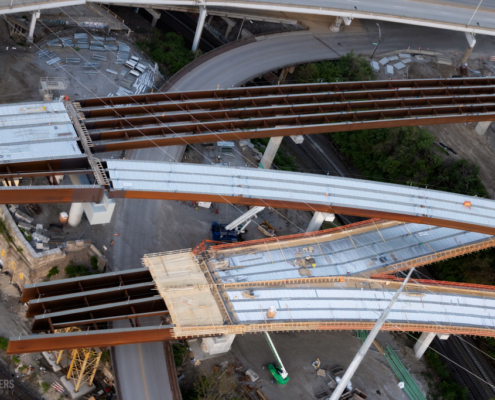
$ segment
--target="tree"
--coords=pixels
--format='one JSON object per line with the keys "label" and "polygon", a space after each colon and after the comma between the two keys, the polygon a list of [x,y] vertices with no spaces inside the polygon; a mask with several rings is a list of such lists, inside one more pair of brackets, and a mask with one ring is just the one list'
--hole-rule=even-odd
{"label": "tree", "polygon": [[323,80],[324,82],[349,81],[356,81],[369,80],[373,79],[373,71],[367,60],[357,55],[352,51],[337,60],[304,64],[297,67],[292,78],[298,83],[314,83]]}
{"label": "tree", "polygon": [[227,398],[231,398],[236,387],[236,383],[233,378],[223,371],[219,373],[207,373],[200,375],[194,384],[194,388],[200,400],[219,400]]}

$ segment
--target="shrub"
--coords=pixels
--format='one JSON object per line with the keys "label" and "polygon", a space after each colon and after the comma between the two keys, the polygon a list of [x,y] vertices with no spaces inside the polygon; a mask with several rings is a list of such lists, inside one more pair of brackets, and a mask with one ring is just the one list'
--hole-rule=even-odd
{"label": "shrub", "polygon": [[188,353],[188,349],[187,347],[180,344],[174,344],[173,347],[173,352],[175,365],[178,367],[182,365],[184,360],[184,359]]}
{"label": "shrub", "polygon": [[72,260],[69,264],[65,269],[65,272],[69,278],[73,278],[73,277],[89,275],[90,274],[84,266],[78,265],[74,265]]}
{"label": "shrub", "polygon": [[59,269],[58,266],[53,266],[55,267],[52,267],[49,271],[47,275],[47,278],[51,278],[51,277],[56,275],[59,273]]}
{"label": "shrub", "polygon": [[0,349],[6,351],[8,346],[9,340],[10,339],[5,338],[0,336]]}
{"label": "shrub", "polygon": [[41,385],[43,392],[44,393],[45,393],[50,389],[51,385],[49,383],[43,382],[42,381]]}
{"label": "shrub", "polygon": [[97,270],[98,268],[98,258],[95,256],[91,256],[90,258],[90,262],[93,270]]}

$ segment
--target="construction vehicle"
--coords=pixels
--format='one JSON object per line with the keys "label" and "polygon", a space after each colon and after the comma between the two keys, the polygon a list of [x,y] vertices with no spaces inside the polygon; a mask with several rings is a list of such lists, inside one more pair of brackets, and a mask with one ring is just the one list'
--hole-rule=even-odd
{"label": "construction vehicle", "polygon": [[219,224],[214,221],[211,226],[212,238],[213,241],[231,243],[235,243],[239,241],[239,237],[238,233],[234,230],[230,230],[226,229],[226,224]]}
{"label": "construction vehicle", "polygon": [[232,243],[243,241],[242,235],[247,232],[246,228],[254,218],[256,218],[258,213],[262,211],[265,207],[258,206],[252,208],[231,223],[226,225],[213,222],[211,228],[212,236],[212,240],[217,241]]}
{"label": "construction vehicle", "polygon": [[289,375],[284,366],[276,350],[269,334],[265,331],[265,335],[271,349],[276,359],[276,363],[273,363],[263,367],[264,371],[266,368],[272,375],[274,379],[271,383],[277,383],[281,385],[288,383],[289,379]]}

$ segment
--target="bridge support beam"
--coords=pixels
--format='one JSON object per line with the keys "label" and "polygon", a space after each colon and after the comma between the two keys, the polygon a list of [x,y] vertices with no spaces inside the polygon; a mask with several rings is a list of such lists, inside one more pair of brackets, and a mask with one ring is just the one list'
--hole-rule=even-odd
{"label": "bridge support beam", "polygon": [[330,31],[333,32],[339,32],[340,30],[343,19],[340,17],[336,17],[335,21],[330,25]]}
{"label": "bridge support beam", "polygon": [[222,334],[222,335],[214,337],[203,338],[201,347],[204,352],[210,355],[217,355],[227,353],[230,349],[233,342],[236,336],[235,334]]}
{"label": "bridge support beam", "polygon": [[221,16],[221,19],[225,21],[227,23],[227,27],[226,32],[224,36],[228,39],[228,37],[230,34],[233,28],[236,24],[236,22],[229,18],[224,16]]}
{"label": "bridge support beam", "polygon": [[461,64],[465,64],[469,58],[471,54],[476,43],[475,35],[472,33],[465,32],[465,35],[468,42],[468,47],[462,57],[460,62]]}
{"label": "bridge support beam", "polygon": [[478,122],[475,129],[478,134],[480,135],[484,135],[488,129],[492,121],[481,121],[483,122]]}
{"label": "bridge support beam", "polygon": [[196,29],[195,36],[193,41],[192,50],[194,52],[196,52],[201,38],[202,32],[206,18],[207,14],[206,7],[204,6],[200,6],[199,8],[199,12],[198,23]]}
{"label": "bridge support beam", "polygon": [[426,351],[437,334],[439,339],[443,340],[447,340],[449,336],[448,334],[439,334],[428,332],[423,332],[418,340],[414,346],[414,352],[415,356],[417,359],[421,359],[423,355]]}
{"label": "bridge support beam", "polygon": [[352,24],[351,23],[353,19],[354,18],[348,17],[343,17],[344,24],[348,26]]}
{"label": "bridge support beam", "polygon": [[150,8],[146,8],[146,11],[152,15],[153,19],[151,25],[153,27],[155,27],[157,22],[160,18],[161,17],[161,13],[155,10]]}
{"label": "bridge support beam", "polygon": [[77,227],[80,224],[84,210],[84,206],[83,203],[72,203],[70,208],[69,215],[68,224],[73,227]]}
{"label": "bridge support beam", "polygon": [[320,230],[321,226],[325,220],[326,221],[333,222],[335,219],[335,214],[320,212],[315,212],[310,222],[306,231],[307,232],[314,232]]}
{"label": "bridge support beam", "polygon": [[283,135],[279,137],[271,137],[266,149],[260,162],[259,167],[265,169],[270,169],[272,165],[275,156],[278,150],[283,139]]}
{"label": "bridge support beam", "polygon": [[33,42],[34,38],[34,31],[36,23],[36,21],[40,16],[40,12],[38,11],[34,11],[32,14],[28,36],[28,42]]}

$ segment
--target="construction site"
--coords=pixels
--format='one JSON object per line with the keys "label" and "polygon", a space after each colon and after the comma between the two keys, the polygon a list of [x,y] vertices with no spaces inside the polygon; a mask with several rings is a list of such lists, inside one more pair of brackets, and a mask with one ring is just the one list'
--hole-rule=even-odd
{"label": "construction site", "polygon": [[[495,278],[491,270],[495,239],[495,129],[495,77],[493,5],[446,1],[439,5],[423,4],[430,14],[451,15],[440,21],[408,11],[381,11],[380,5],[349,5],[333,0],[330,9],[299,0],[288,5],[255,2],[177,4],[172,1],[103,4],[81,1],[47,4],[30,0],[0,2],[0,138],[0,399],[171,400],[403,400],[489,400],[495,397]],[[400,158],[411,160],[411,178],[383,172],[403,167]],[[374,162],[387,150],[401,155],[384,166]],[[401,134],[422,149],[411,156],[400,138]],[[394,137],[375,146],[362,137]],[[434,164],[435,180],[424,176],[427,164]],[[426,150],[426,131],[430,133],[433,158]],[[472,13],[469,24],[453,15]],[[342,146],[343,134],[353,138]]]}

